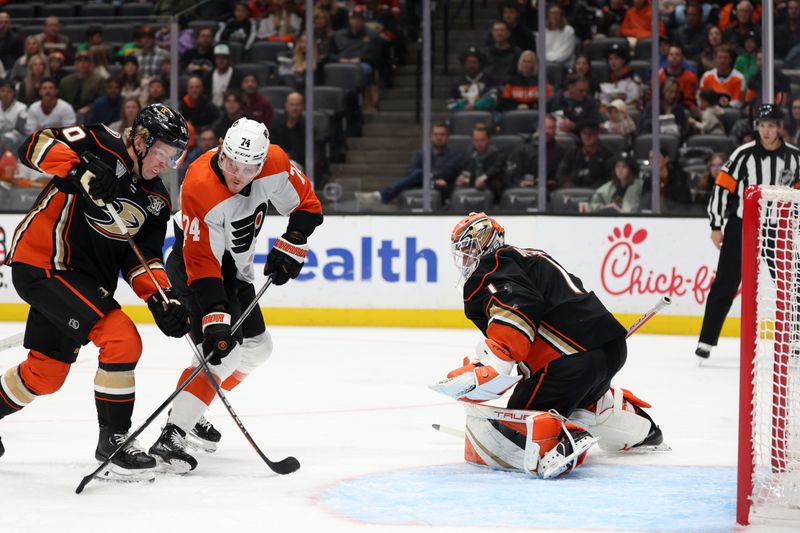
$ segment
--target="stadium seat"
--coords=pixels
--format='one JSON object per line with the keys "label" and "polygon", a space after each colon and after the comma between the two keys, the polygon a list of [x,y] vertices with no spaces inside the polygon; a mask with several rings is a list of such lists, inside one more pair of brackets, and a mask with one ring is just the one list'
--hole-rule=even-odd
{"label": "stadium seat", "polygon": [[2,7],[2,11],[6,12],[11,18],[13,23],[20,19],[31,18],[35,17],[35,10],[36,6],[33,4],[10,4]]}
{"label": "stadium seat", "polygon": [[334,86],[351,91],[357,91],[364,86],[362,71],[357,65],[351,64],[330,63],[324,66],[324,84],[328,86]]}
{"label": "stadium seat", "polygon": [[149,19],[152,14],[154,8],[154,4],[147,2],[134,2],[136,3],[126,2],[119,7],[119,15],[122,17],[135,17],[141,20]]}
{"label": "stadium seat", "polygon": [[530,110],[512,110],[504,113],[500,127],[501,133],[507,135],[531,134],[538,129],[538,112]]}
{"label": "stadium seat", "polygon": [[450,125],[450,133],[458,135],[471,135],[473,127],[476,123],[483,123],[491,128],[493,124],[492,113],[488,111],[461,111],[452,114],[449,119]]}
{"label": "stadium seat", "polygon": [[322,111],[314,111],[314,136],[317,141],[322,142],[327,142],[331,136],[331,119],[329,115]]}
{"label": "stadium seat", "polygon": [[741,110],[734,108],[723,108],[723,115],[719,118],[725,128],[726,132],[729,133],[736,122],[742,115]]}
{"label": "stadium seat", "polygon": [[481,191],[473,188],[458,188],[452,194],[450,200],[450,211],[455,213],[466,214],[474,212],[488,211],[492,203],[493,196],[491,191],[485,190]]}
{"label": "stadium seat", "polygon": [[[637,160],[647,160],[649,157],[649,153],[653,143],[652,134],[639,134],[634,141],[634,155]],[[666,149],[668,154],[671,159],[675,160],[678,153],[679,138],[674,135],[662,134],[660,138],[661,147]]]}
{"label": "stadium seat", "polygon": [[104,23],[102,26],[103,39],[108,42],[119,42],[124,43],[132,41],[135,28],[133,24],[129,23]]}
{"label": "stadium seat", "polygon": [[235,66],[243,61],[244,50],[242,42],[228,42],[229,47],[231,54],[231,63]]}
{"label": "stadium seat", "polygon": [[723,152],[729,154],[733,151],[735,147],[733,142],[727,135],[710,135],[698,134],[688,138],[686,145],[690,147],[697,146],[702,146],[711,148],[713,152]]}
{"label": "stadium seat", "polygon": [[272,73],[274,72],[274,64],[264,63],[260,64],[250,63],[240,63],[235,64],[235,68],[242,73],[243,76],[251,74],[257,78],[259,87],[264,87],[270,83]]}
{"label": "stadium seat", "polygon": [[339,87],[327,86],[315,86],[313,95],[314,99],[314,106],[315,110],[326,111],[332,114],[337,115],[345,112],[345,94],[343,89]]}
{"label": "stadium seat", "polygon": [[653,39],[651,38],[642,38],[637,41],[636,46],[634,51],[634,55],[633,59],[650,61],[651,48]]}
{"label": "stadium seat", "polygon": [[245,55],[246,59],[250,62],[257,63],[264,61],[268,61],[277,62],[278,53],[290,50],[287,44],[282,42],[258,41],[253,43]]}
{"label": "stadium seat", "polygon": [[472,150],[472,141],[470,135],[450,135],[448,141],[448,147],[455,151],[459,151],[466,156],[470,154]]}
{"label": "stadium seat", "polygon": [[629,146],[627,137],[619,134],[604,133],[599,135],[599,143],[606,148],[613,154],[614,158],[619,157],[623,152],[627,151]]}
{"label": "stadium seat", "polygon": [[578,140],[576,136],[571,134],[558,134],[555,138],[557,145],[561,148],[565,155],[565,156],[570,154],[577,148],[578,144]]}
{"label": "stadium seat", "polygon": [[268,98],[272,104],[273,108],[278,109],[284,109],[286,100],[290,93],[295,92],[294,88],[286,86],[262,86],[258,88],[260,93]]}
{"label": "stadium seat", "polygon": [[[90,26],[87,24],[66,24],[61,26],[61,32],[68,37],[74,43],[80,43],[86,41],[86,32]],[[106,39],[104,34],[104,38],[107,42],[108,39]]]}
{"label": "stadium seat", "polygon": [[112,21],[115,15],[115,10],[113,5],[109,4],[83,3],[80,8],[80,17],[85,20],[104,24]]}
{"label": "stadium seat", "polygon": [[609,77],[609,68],[607,63],[605,60],[601,61],[594,60],[590,62],[592,78],[596,83],[602,83],[608,81]]}
{"label": "stadium seat", "polygon": [[589,188],[565,188],[556,190],[551,193],[551,198],[548,207],[551,212],[565,213],[588,212],[588,204],[596,190]]}
{"label": "stadium seat", "polygon": [[586,53],[590,61],[601,61],[605,62],[607,52],[614,44],[618,44],[625,49],[629,50],[629,44],[626,38],[620,37],[607,37],[595,39],[587,43],[586,48]]}
{"label": "stadium seat", "polygon": [[202,28],[208,27],[213,28],[216,33],[220,25],[219,21],[207,19],[203,20],[195,20],[188,23],[188,27],[196,32]]}
{"label": "stadium seat", "polygon": [[501,197],[500,204],[500,209],[509,212],[534,212],[538,211],[538,190],[534,188],[511,188],[504,191]]}
{"label": "stadium seat", "polygon": [[76,5],[71,3],[62,4],[60,3],[47,3],[39,6],[38,17],[46,17],[55,16],[61,18],[68,18],[75,17],[77,13]]}
{"label": "stadium seat", "polygon": [[565,69],[563,63],[547,62],[546,65],[546,81],[555,88],[559,87],[563,84],[565,77]]}
{"label": "stadium seat", "polygon": [[19,37],[24,40],[27,37],[31,35],[36,35],[43,32],[43,24],[37,24],[35,25],[28,25],[22,26],[19,30]]}
{"label": "stadium seat", "polygon": [[650,62],[643,60],[634,60],[629,63],[630,68],[641,78],[645,84],[650,78]]}
{"label": "stadium seat", "polygon": [[[408,190],[402,192],[399,197],[400,210],[404,212],[424,212],[424,191],[420,189]],[[439,210],[441,203],[441,193],[437,190],[431,190],[431,207],[433,211]]]}
{"label": "stadium seat", "polygon": [[496,135],[491,138],[491,143],[495,145],[506,157],[523,146],[524,142],[523,138],[519,135]]}

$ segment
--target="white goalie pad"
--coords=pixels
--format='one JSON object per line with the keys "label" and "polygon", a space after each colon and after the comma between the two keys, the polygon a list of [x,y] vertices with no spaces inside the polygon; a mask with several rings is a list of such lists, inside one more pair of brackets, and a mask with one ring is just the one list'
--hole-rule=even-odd
{"label": "white goalie pad", "polygon": [[[533,434],[534,417],[545,413],[534,411],[514,410],[496,407],[471,404],[463,404],[466,415],[465,448],[465,461],[494,469],[525,472],[536,477],[540,454],[540,446],[526,436]],[[509,422],[512,427],[498,425],[496,421]],[[519,424],[519,431],[515,436],[513,428],[514,424]]]}
{"label": "white goalie pad", "polygon": [[639,443],[647,437],[651,427],[651,421],[635,413],[633,405],[624,400],[622,389],[616,389],[614,394],[610,389],[598,402],[595,410],[576,409],[570,414],[569,421],[575,424],[586,428],[591,435],[599,438],[598,446],[603,450],[612,451],[624,451]]}

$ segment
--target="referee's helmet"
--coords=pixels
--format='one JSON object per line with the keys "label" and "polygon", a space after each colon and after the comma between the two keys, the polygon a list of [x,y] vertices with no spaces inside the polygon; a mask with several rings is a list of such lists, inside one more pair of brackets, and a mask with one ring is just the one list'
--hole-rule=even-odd
{"label": "referee's helmet", "polygon": [[783,119],[783,113],[778,105],[770,104],[761,104],[756,110],[754,117],[754,122],[757,123],[761,121],[771,121],[781,124]]}

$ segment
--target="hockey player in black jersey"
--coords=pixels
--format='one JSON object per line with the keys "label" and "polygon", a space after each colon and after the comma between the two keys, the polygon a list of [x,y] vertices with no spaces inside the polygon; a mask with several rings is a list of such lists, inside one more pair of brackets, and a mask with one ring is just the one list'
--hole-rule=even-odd
{"label": "hockey player in black jersey", "polygon": [[[603,305],[594,293],[585,289],[580,281],[544,251],[505,245],[503,226],[483,213],[472,213],[457,224],[450,236],[453,256],[465,282],[463,293],[465,314],[487,338],[478,344],[475,357],[465,359],[462,367],[450,372],[447,377],[430,388],[459,400],[479,402],[496,399],[514,386],[507,406],[511,409],[557,412],[598,438],[601,448],[623,450],[644,445],[658,445],[663,441],[661,431],[643,409],[650,406],[625,389],[611,389],[611,380],[627,361],[626,330]],[[568,438],[563,449],[573,445]],[[585,435],[574,435],[576,443]]]}
{"label": "hockey player in black jersey", "polygon": [[[169,336],[181,337],[189,331],[188,311],[173,297],[162,263],[162,248],[171,211],[169,196],[158,174],[168,167],[175,168],[185,151],[188,135],[184,118],[166,105],[152,105],[141,111],[123,137],[101,124],[39,130],[27,138],[19,149],[20,160],[29,167],[54,175],[17,228],[5,263],[12,267],[12,279],[17,292],[30,306],[23,345],[30,350],[27,359],[0,376],[0,418],[17,412],[39,396],[53,393],[61,387],[82,346],[91,341],[100,349],[94,390],[99,426],[99,440],[94,456],[105,461],[125,439],[130,428],[135,396],[134,370],[142,352],[142,341],[133,322],[122,312],[114,294],[120,274],[148,305],[160,329]],[[103,476],[128,480],[152,479],[156,461],[133,441],[116,455]],[[117,211],[169,299],[165,303],[107,210]]]}

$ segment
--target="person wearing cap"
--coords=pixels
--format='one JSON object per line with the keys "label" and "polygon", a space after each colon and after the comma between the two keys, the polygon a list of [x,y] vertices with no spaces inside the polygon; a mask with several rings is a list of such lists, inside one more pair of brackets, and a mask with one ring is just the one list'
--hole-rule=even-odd
{"label": "person wearing cap", "polygon": [[77,113],[83,117],[88,113],[94,101],[105,94],[105,84],[103,79],[94,72],[94,65],[88,52],[84,51],[76,53],[75,64],[75,72],[63,78],[59,86],[59,92],[62,98],[73,106]]}
{"label": "person wearing cap", "polygon": [[139,71],[143,79],[147,79],[158,76],[161,72],[162,65],[169,57],[168,52],[156,46],[155,32],[150,26],[144,26],[139,33],[141,49],[135,55],[139,65]]}
{"label": "person wearing cap", "polygon": [[615,43],[607,50],[607,61],[609,68],[608,81],[599,83],[600,90],[599,101],[604,106],[608,106],[613,100],[622,99],[629,108],[635,108],[639,106],[642,95],[642,88],[641,81],[632,69],[628,66],[629,54],[628,48]]}
{"label": "person wearing cap", "polygon": [[757,54],[760,50],[760,38],[754,30],[749,30],[746,35],[744,41],[743,50],[737,56],[734,65],[735,70],[741,72],[747,82],[760,70],[757,59]]}
{"label": "person wearing cap", "polygon": [[215,42],[235,42],[241,44],[244,50],[248,50],[257,36],[256,21],[250,17],[250,12],[246,2],[240,1],[234,4],[233,11],[233,16],[221,24],[214,38]]}
{"label": "person wearing cap", "polygon": [[639,212],[642,196],[643,181],[638,179],[638,166],[634,160],[626,155],[621,155],[614,161],[612,178],[598,187],[589,203],[589,211],[593,213],[601,213],[614,214]]}
{"label": "person wearing cap", "polygon": [[560,163],[557,173],[558,187],[563,188],[577,187],[595,189],[607,180],[611,169],[611,163],[613,159],[613,154],[599,142],[599,123],[591,120],[578,123],[575,129],[580,142]]}
{"label": "person wearing cap", "polygon": [[683,48],[681,44],[677,43],[671,43],[669,47],[665,66],[659,70],[659,80],[662,85],[667,76],[675,78],[678,82],[684,106],[692,112],[696,111],[697,107],[696,97],[698,90],[699,82],[697,74],[686,68]]}
{"label": "person wearing cap", "polygon": [[711,241],[720,252],[716,273],[708,294],[701,332],[695,354],[702,359],[707,359],[712,349],[716,345],[726,316],[738,291],[741,279],[742,223],[743,198],[745,189],[751,185],[773,185],[800,188],[800,150],[795,146],[785,143],[781,136],[783,114],[780,108],[773,104],[763,104],[756,109],[754,116],[756,135],[755,139],[738,147],[717,174],[707,209],[711,227]]}
{"label": "person wearing cap", "polygon": [[204,78],[205,92],[211,95],[211,100],[217,107],[221,107],[223,103],[223,94],[229,89],[237,89],[241,86],[242,76],[240,71],[231,66],[231,54],[229,45],[225,43],[219,43],[214,48],[214,67],[208,75]]}
{"label": "person wearing cap", "polygon": [[461,60],[464,70],[464,75],[454,83],[451,87],[448,103],[448,110],[452,112],[467,110],[493,110],[497,102],[499,87],[498,82],[490,75],[482,70],[484,58],[476,48],[472,47],[462,53]]}
{"label": "person wearing cap", "polygon": [[602,123],[602,129],[604,133],[611,133],[625,136],[629,139],[635,135],[637,130],[636,125],[628,113],[626,103],[619,99],[615,99],[608,105],[606,109],[609,119]]}

